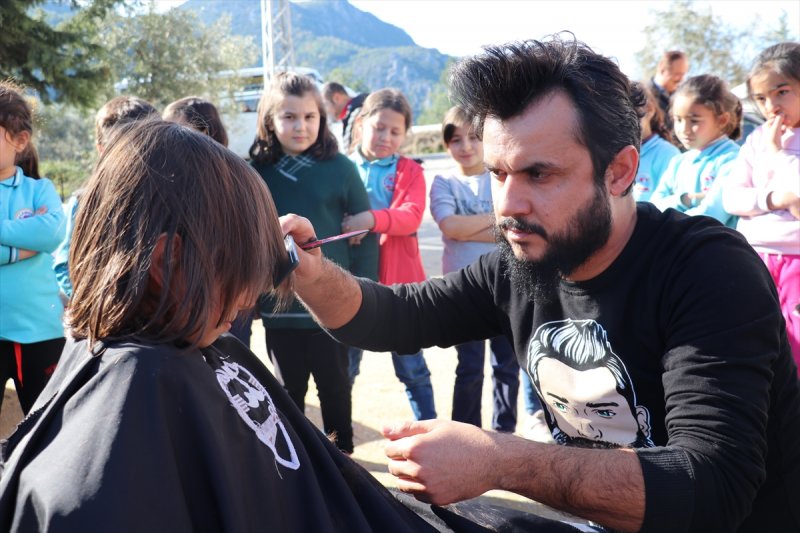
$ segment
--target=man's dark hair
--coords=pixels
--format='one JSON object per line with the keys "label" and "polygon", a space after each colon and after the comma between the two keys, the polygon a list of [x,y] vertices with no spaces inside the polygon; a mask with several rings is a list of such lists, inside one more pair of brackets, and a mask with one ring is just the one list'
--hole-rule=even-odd
{"label": "man's dark hair", "polygon": [[659,70],[665,67],[671,66],[673,62],[683,59],[688,59],[686,55],[683,51],[677,50],[670,50],[663,53],[657,65],[657,69]]}
{"label": "man's dark hair", "polygon": [[344,94],[345,96],[349,96],[344,86],[339,83],[335,82],[326,82],[322,87],[321,91],[323,98],[327,101],[331,101],[333,94]]}
{"label": "man's dark hair", "polygon": [[629,145],[640,148],[640,126],[635,104],[632,100],[629,80],[612,60],[594,52],[585,44],[574,39],[564,40],[557,35],[544,42],[533,40],[484,47],[484,52],[476,56],[463,60],[454,67],[451,74],[451,89],[454,102],[475,118],[475,132],[482,137],[484,120],[489,116],[503,121],[520,115],[533,104],[559,90],[571,99],[576,108],[579,126],[575,133],[576,141],[587,148],[591,156],[596,180],[602,182],[607,167],[619,151]]}

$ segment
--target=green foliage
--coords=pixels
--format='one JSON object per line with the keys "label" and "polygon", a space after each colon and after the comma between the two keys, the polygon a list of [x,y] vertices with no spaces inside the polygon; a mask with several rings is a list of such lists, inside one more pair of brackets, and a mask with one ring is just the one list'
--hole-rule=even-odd
{"label": "green foliage", "polygon": [[75,14],[54,27],[46,20],[44,11],[32,9],[43,0],[4,0],[0,13],[0,77],[5,78],[11,77],[27,87],[36,91],[44,102],[61,101],[84,106],[93,106],[98,93],[109,80],[109,68],[103,61],[104,51],[94,40],[99,22],[119,0],[92,0],[88,2],[70,1]]}
{"label": "green foliage", "polygon": [[432,89],[428,105],[424,109],[418,119],[418,124],[437,124],[441,123],[447,110],[453,105],[449,97],[449,75],[451,67],[455,64],[455,59],[450,58],[441,74],[440,79],[436,86]]}
{"label": "green foliage", "polygon": [[[652,76],[661,54],[666,50],[679,49],[687,53],[690,63],[690,71],[692,75],[707,73],[719,76],[733,86],[744,81],[752,60],[761,50],[778,41],[791,40],[785,14],[777,25],[772,25],[757,17],[747,29],[736,28],[726,24],[707,7],[703,9],[695,6],[692,0],[674,0],[665,9],[651,11],[652,22],[643,28],[647,43],[637,54],[637,60],[640,71],[647,77]],[[762,33],[756,33],[753,28],[759,28]]]}
{"label": "green foliage", "polygon": [[66,104],[51,103],[46,105],[37,105],[34,110],[34,143],[39,154],[40,174],[51,179],[64,200],[83,184],[90,174],[95,163],[96,155],[94,144],[94,114],[89,110]]}
{"label": "green foliage", "polygon": [[73,193],[83,185],[90,175],[92,168],[81,162],[72,160],[51,160],[49,161],[41,161],[40,166],[40,174],[44,177],[49,178],[54,184],[64,202]]}
{"label": "green foliage", "polygon": [[50,104],[37,107],[35,114],[34,139],[39,155],[40,161],[70,160],[90,165],[95,153],[94,140],[94,117],[92,112],[63,104]]}
{"label": "green foliage", "polygon": [[[237,70],[253,63],[258,52],[250,37],[230,35],[231,16],[223,16],[211,25],[202,24],[195,13],[176,10],[159,13],[152,11],[130,17],[115,14],[108,17],[99,43],[107,50],[113,79],[123,83],[125,93],[141,97],[157,106],[163,106],[176,99],[190,95],[203,96],[218,104],[232,103],[233,92],[240,88],[241,82],[233,73]],[[224,71],[230,72],[230,76],[219,76]]]}
{"label": "green foliage", "polygon": [[369,92],[371,91],[364,80],[356,77],[350,69],[342,67],[338,67],[331,70],[325,77],[325,81],[335,81],[349,88],[358,93]]}

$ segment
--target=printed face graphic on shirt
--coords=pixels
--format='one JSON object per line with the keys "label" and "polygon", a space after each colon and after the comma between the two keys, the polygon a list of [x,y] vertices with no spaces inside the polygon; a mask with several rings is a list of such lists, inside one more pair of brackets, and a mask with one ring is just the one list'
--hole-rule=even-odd
{"label": "printed face graphic on shirt", "polygon": [[543,404],[548,422],[558,443],[596,447],[652,447],[650,417],[647,408],[636,404],[636,395],[629,375],[623,363],[612,351],[604,329],[594,320],[568,320],[545,323],[539,327],[529,342],[528,353],[528,368]]}

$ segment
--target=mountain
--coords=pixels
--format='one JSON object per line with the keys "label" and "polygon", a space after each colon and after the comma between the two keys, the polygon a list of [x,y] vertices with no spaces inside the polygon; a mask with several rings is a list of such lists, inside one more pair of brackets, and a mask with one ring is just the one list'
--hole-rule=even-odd
{"label": "mountain", "polygon": [[[345,0],[313,0],[290,3],[292,38],[297,65],[316,68],[327,81],[344,81],[330,78],[329,73],[345,75],[351,80],[360,80],[371,90],[387,87],[395,87],[403,91],[409,100],[416,117],[430,103],[431,91],[439,83],[442,72],[452,58],[435,50],[419,47],[405,31],[353,6]],[[225,14],[231,15],[233,34],[251,36],[258,46],[261,42],[260,17],[260,3],[253,0],[189,0],[176,9],[191,11],[197,14],[204,23],[212,23]],[[260,56],[255,66],[261,66]]]}

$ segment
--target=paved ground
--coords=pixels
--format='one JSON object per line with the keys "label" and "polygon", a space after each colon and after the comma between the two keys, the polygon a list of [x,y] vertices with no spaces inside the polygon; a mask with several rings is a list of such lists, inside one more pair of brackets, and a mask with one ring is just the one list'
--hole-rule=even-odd
{"label": "paved ground", "polygon": [[[389,353],[365,352],[360,373],[353,390],[353,420],[355,443],[354,458],[386,486],[394,486],[394,479],[387,473],[385,457],[383,453],[384,440],[380,432],[382,424],[394,421],[411,420],[412,416],[402,384],[395,378]],[[443,349],[435,347],[424,351],[425,357],[432,374],[437,411],[440,418],[449,418],[456,362],[455,350],[451,348]],[[419,241],[424,265],[429,277],[441,275],[441,235],[427,208],[419,234]],[[486,502],[508,506],[555,518],[566,518],[550,509],[513,494],[500,491],[491,491],[480,499]],[[0,438],[8,435],[21,416],[14,391],[8,389],[0,418]],[[486,364],[482,413],[484,428],[491,428],[491,369]],[[448,158],[441,156],[427,157],[424,164],[427,184],[431,183],[435,174],[451,166]],[[319,403],[312,379],[306,399],[306,414],[317,426],[321,427]],[[253,324],[252,349],[271,367],[267,359],[263,331],[259,321]],[[518,412],[524,413],[521,397]]]}

